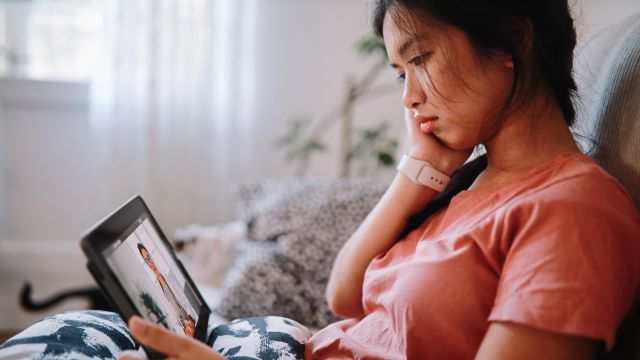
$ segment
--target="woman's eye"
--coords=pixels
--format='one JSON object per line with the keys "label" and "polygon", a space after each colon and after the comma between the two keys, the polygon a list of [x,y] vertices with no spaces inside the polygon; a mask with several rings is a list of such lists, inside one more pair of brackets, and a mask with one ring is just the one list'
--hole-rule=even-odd
{"label": "woman's eye", "polygon": [[415,66],[419,66],[423,64],[428,57],[433,53],[431,52],[425,52],[427,53],[423,53],[412,58],[411,59],[409,62],[411,64]]}
{"label": "woman's eye", "polygon": [[399,84],[403,84],[405,80],[405,74],[401,74],[396,78],[396,82]]}

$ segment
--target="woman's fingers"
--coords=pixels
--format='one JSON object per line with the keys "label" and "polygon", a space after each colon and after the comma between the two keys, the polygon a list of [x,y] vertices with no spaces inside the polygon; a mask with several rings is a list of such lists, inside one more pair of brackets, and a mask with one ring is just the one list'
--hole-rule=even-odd
{"label": "woman's fingers", "polygon": [[165,355],[169,359],[185,359],[218,360],[225,358],[221,355],[208,346],[190,337],[179,335],[158,325],[152,324],[137,316],[132,316],[129,321],[129,327],[134,338],[140,343]]}
{"label": "woman's fingers", "polygon": [[146,360],[147,358],[137,351],[131,350],[127,350],[120,354],[119,359],[120,360]]}
{"label": "woman's fingers", "polygon": [[186,354],[189,351],[190,347],[196,345],[190,343],[196,340],[180,336],[158,325],[152,324],[145,321],[141,318],[137,316],[132,316],[129,321],[129,327],[134,338],[140,343],[144,345],[168,356],[178,356]]}

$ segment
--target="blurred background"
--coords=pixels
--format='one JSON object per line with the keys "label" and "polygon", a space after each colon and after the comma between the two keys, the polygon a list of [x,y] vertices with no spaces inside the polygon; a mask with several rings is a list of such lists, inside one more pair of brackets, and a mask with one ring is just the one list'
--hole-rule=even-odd
{"label": "blurred background", "polygon": [[[233,220],[232,188],[236,182],[259,177],[286,177],[291,176],[388,178],[394,174],[394,162],[402,152],[403,124],[400,86],[396,84],[378,44],[370,38],[369,0],[0,0],[0,329],[21,329],[44,315],[22,312],[17,301],[19,289],[26,279],[34,285],[36,299],[73,286],[91,284],[78,243],[82,232],[136,193],[143,196],[168,236],[188,224],[217,224]],[[640,9],[638,0],[577,0],[572,2],[580,40]],[[71,301],[49,312],[82,308],[84,304]]]}

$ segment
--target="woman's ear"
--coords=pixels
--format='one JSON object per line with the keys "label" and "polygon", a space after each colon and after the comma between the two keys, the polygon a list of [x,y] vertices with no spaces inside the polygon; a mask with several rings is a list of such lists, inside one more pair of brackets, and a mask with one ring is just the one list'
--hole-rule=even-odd
{"label": "woman's ear", "polygon": [[[525,60],[529,58],[533,44],[534,32],[532,23],[528,20],[513,20],[504,25],[510,35],[513,44],[517,48],[513,51],[519,52]],[[499,61],[506,69],[513,70],[514,68],[513,54],[503,53],[499,55]]]}
{"label": "woman's ear", "polygon": [[493,56],[493,60],[496,65],[508,70],[513,70],[514,68],[514,63],[513,56],[510,54],[501,51]]}
{"label": "woman's ear", "polygon": [[513,59],[511,55],[507,55],[503,61],[503,63],[506,68],[510,70],[513,70],[514,68],[514,63]]}

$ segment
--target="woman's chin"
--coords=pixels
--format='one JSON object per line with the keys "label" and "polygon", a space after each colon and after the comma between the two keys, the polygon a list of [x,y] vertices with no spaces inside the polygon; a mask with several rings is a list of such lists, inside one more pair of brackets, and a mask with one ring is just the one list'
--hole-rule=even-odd
{"label": "woman's chin", "polygon": [[441,138],[440,141],[448,148],[455,151],[463,151],[467,150],[472,149],[476,146],[469,142],[450,140],[445,138]]}
{"label": "woman's chin", "polygon": [[441,134],[441,136],[436,136],[440,141],[443,144],[450,149],[456,151],[466,151],[474,149],[474,148],[481,143],[475,139],[471,140],[472,139],[458,138],[454,137],[446,136],[446,134]]}

